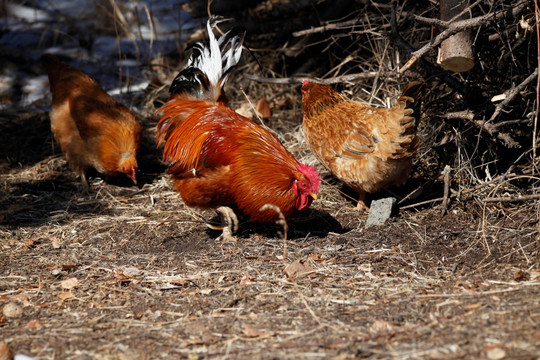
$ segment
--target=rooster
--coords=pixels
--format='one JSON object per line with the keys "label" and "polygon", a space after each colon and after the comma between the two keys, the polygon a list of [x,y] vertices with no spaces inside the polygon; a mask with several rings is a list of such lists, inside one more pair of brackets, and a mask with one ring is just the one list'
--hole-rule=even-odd
{"label": "rooster", "polygon": [[140,146],[141,132],[140,124],[129,110],[106,93],[95,80],[83,72],[62,62],[55,55],[45,54],[40,59],[47,71],[52,95],[52,108],[50,113],[51,129],[55,137],[72,168],[80,174],[84,186],[88,190],[88,184],[86,173],[88,169],[93,168],[107,176],[118,176],[125,175],[137,184],[136,174],[138,169],[137,159]]}
{"label": "rooster", "polygon": [[245,33],[242,29],[234,28],[217,39],[212,30],[223,18],[211,17],[207,24],[209,47],[197,42],[185,67],[174,80],[170,88],[170,96],[166,103],[156,111],[156,116],[161,115],[157,128],[157,142],[159,147],[164,141],[163,160],[170,164],[168,172],[171,176],[174,187],[187,206],[205,209],[215,209],[221,216],[223,232],[221,236],[224,240],[234,239],[232,233],[237,230],[238,221],[232,207],[255,222],[276,222],[280,214],[272,209],[260,210],[264,205],[271,204],[288,220],[298,211],[308,208],[319,190],[320,178],[314,167],[299,163],[293,156],[270,131],[240,115],[225,105],[226,101],[222,88],[232,68],[237,65],[241,55],[243,38]]}
{"label": "rooster", "polygon": [[425,86],[423,81],[414,82],[406,86],[393,108],[375,108],[365,103],[350,100],[333,89],[323,84],[311,83],[305,80],[302,87],[303,105],[303,126],[305,137],[313,152],[324,166],[330,170],[332,174],[359,193],[358,210],[369,210],[364,202],[366,193],[373,193],[390,186],[403,184],[407,179],[420,142],[417,132],[421,99]]}

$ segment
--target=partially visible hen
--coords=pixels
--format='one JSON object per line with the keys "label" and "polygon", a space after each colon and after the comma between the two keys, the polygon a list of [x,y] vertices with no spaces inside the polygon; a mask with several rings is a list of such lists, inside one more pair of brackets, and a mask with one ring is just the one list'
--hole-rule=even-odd
{"label": "partially visible hen", "polygon": [[303,102],[303,126],[306,139],[314,153],[324,166],[330,170],[332,174],[359,193],[358,210],[368,210],[364,202],[366,193],[373,193],[393,185],[401,185],[407,181],[420,141],[417,132],[420,116],[421,96],[425,87],[423,80],[414,82],[406,86],[393,108],[376,108],[361,102],[350,100],[330,87],[325,85],[304,81],[302,88]]}
{"label": "partially visible hen", "polygon": [[209,46],[198,43],[194,47],[194,52],[187,65],[175,79],[170,89],[171,95],[167,102],[155,112],[160,115],[157,132],[158,145],[165,142],[162,159],[170,164],[169,171],[176,191],[180,193],[186,205],[206,209],[215,209],[222,217],[223,239],[232,239],[232,233],[237,227],[237,218],[231,207],[238,210],[255,222],[273,222],[279,218],[279,213],[272,210],[260,210],[266,204],[274,205],[287,219],[295,215],[297,211],[307,208],[316,197],[320,184],[318,173],[313,167],[299,163],[271,132],[225,106],[226,100],[222,88],[230,70],[238,63],[242,48],[243,31],[234,28],[216,40],[212,30],[220,19],[213,17],[208,22]]}
{"label": "partially visible hen", "polygon": [[52,94],[52,108],[50,114],[52,132],[60,146],[72,168],[79,173],[86,188],[88,187],[86,171],[92,168],[107,176],[118,176],[125,175],[137,184],[136,174],[138,169],[137,159],[140,147],[141,135],[141,126],[129,109],[108,95],[95,80],[83,72],[62,62],[55,55],[45,54],[41,56],[41,62],[47,70]]}

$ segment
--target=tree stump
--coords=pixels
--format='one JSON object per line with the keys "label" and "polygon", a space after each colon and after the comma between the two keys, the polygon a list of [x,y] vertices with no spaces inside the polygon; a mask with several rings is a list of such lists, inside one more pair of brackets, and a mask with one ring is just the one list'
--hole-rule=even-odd
{"label": "tree stump", "polygon": [[[442,67],[447,70],[457,72],[465,72],[471,70],[474,66],[474,58],[470,30],[466,30],[453,35],[442,42],[439,50],[437,62]],[[440,0],[440,19],[444,21],[456,21],[465,19],[469,17],[468,13],[464,12],[461,16],[457,16],[467,8],[469,4],[469,0]]]}

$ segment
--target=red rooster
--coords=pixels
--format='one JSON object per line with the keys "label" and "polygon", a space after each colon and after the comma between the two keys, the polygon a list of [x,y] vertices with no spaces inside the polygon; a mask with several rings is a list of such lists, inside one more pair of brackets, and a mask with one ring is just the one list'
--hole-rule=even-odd
{"label": "red rooster", "polygon": [[176,191],[180,193],[186,205],[206,209],[214,209],[221,215],[224,240],[233,239],[232,231],[236,230],[238,221],[230,207],[234,207],[255,222],[272,222],[278,219],[279,214],[271,210],[260,211],[265,204],[275,205],[287,219],[295,215],[297,211],[309,207],[319,190],[320,178],[314,167],[299,163],[271,132],[225,106],[222,87],[230,71],[238,62],[241,55],[244,31],[234,28],[216,40],[212,30],[221,19],[214,17],[208,21],[209,47],[197,43],[186,67],[178,74],[170,88],[171,95],[167,102],[157,110],[155,114],[161,114],[157,130],[158,146],[165,141],[163,160],[170,163],[169,171]]}
{"label": "red rooster", "polygon": [[114,176],[125,175],[137,183],[136,174],[138,168],[137,159],[140,146],[141,132],[140,124],[129,110],[106,93],[95,80],[83,72],[62,62],[55,55],[45,54],[41,58],[42,63],[47,70],[51,89],[53,96],[50,115],[52,132],[73,169],[79,172],[85,187],[89,188],[85,173],[89,168],[94,168],[99,172],[108,176]]}
{"label": "red rooster", "polygon": [[393,108],[375,108],[365,103],[350,100],[328,86],[304,81],[302,88],[303,102],[303,126],[306,139],[315,155],[335,176],[360,194],[357,209],[362,210],[368,209],[364,202],[366,192],[372,193],[392,185],[401,185],[407,180],[420,140],[417,134],[421,98],[425,85],[423,81],[417,81],[406,86]]}

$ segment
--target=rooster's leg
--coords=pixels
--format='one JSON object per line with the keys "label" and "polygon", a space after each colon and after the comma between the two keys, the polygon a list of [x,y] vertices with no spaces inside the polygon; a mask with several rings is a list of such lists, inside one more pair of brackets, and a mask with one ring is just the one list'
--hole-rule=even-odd
{"label": "rooster's leg", "polygon": [[359,197],[358,202],[356,208],[357,211],[365,212],[369,211],[369,207],[366,205],[364,201],[365,201],[366,192],[364,191],[360,191],[359,193]]}
{"label": "rooster's leg", "polygon": [[222,230],[222,234],[220,238],[225,241],[237,241],[237,238],[231,235],[238,230],[238,220],[235,214],[231,208],[225,206],[221,206],[216,209],[221,218]]}

